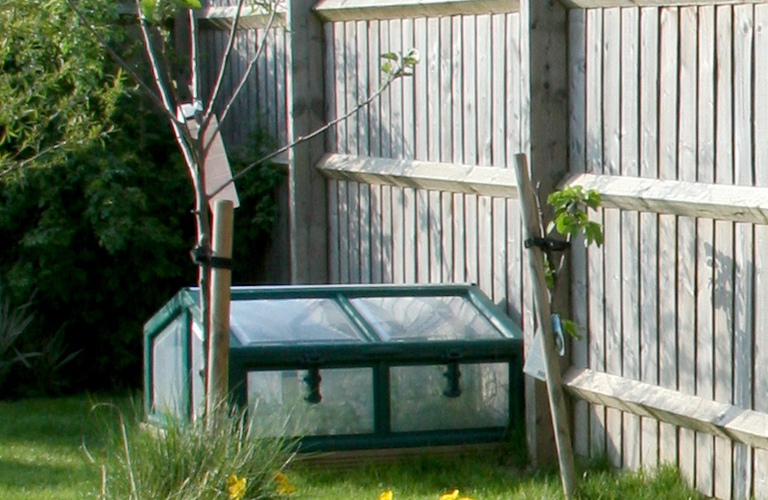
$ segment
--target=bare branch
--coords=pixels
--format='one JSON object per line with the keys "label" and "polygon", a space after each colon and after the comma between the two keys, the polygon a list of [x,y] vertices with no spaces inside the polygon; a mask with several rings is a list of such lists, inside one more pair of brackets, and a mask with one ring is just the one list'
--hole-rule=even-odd
{"label": "bare branch", "polygon": [[188,9],[190,36],[190,64],[191,78],[190,89],[192,97],[192,101],[196,102],[200,100],[200,85],[198,72],[199,70],[199,60],[197,28],[197,21],[193,9]]}
{"label": "bare branch", "polygon": [[236,31],[240,18],[243,5],[245,0],[239,0],[238,3],[235,17],[232,23],[229,35],[228,43],[224,53],[222,61],[220,65],[216,81],[205,110],[203,114],[202,123],[206,125],[211,115],[220,91],[231,54],[235,39]]}
{"label": "bare branch", "polygon": [[381,87],[364,101],[360,102],[351,110],[344,115],[329,122],[305,136],[300,136],[292,142],[253,162],[237,173],[229,180],[220,186],[220,187],[209,196],[214,197],[231,183],[238,179],[257,166],[266,162],[284,153],[297,145],[312,139],[316,137],[337,124],[347,119],[356,113],[362,108],[369,105],[372,101],[378,97],[398,78],[409,75],[401,71],[398,71],[390,76]]}
{"label": "bare branch", "polygon": [[76,5],[73,0],[65,0],[88,30],[92,33],[97,40],[107,52],[113,60],[126,71],[137,84],[169,120],[177,121],[173,110],[166,107],[158,96],[156,92],[151,89],[131,66],[110,46],[105,38],[95,29],[93,25]]}
{"label": "bare branch", "polygon": [[[202,146],[205,152],[207,151],[215,134],[224,122],[235,101],[244,87],[253,68],[263,52],[266,40],[274,24],[276,17],[277,7],[280,2],[279,0],[272,7],[269,18],[264,30],[264,34],[258,46],[255,54],[251,59],[246,69],[242,75],[233,93],[228,100],[220,117],[216,128],[210,135],[212,140]],[[204,121],[207,127],[210,116],[209,119]]]}
{"label": "bare branch", "polygon": [[149,61],[153,79],[158,94],[166,110],[174,116],[174,122],[178,123],[175,117],[175,105],[171,101],[169,97],[165,82],[162,79],[161,69],[154,51],[145,15],[142,9],[140,0],[136,0],[136,10],[140,26],[146,54]]}

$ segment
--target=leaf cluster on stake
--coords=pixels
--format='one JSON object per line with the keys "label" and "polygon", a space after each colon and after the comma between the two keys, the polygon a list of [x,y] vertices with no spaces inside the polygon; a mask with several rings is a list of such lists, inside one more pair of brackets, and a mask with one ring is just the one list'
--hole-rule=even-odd
{"label": "leaf cluster on stake", "polygon": [[[603,229],[601,223],[590,221],[587,213],[588,209],[597,209],[601,203],[600,194],[595,190],[585,190],[580,186],[567,185],[560,189],[556,190],[549,194],[547,201],[554,209],[553,219],[548,225],[548,232],[554,231],[565,236],[568,242],[581,231],[584,235],[584,245],[588,246],[595,242],[599,247],[603,241]],[[559,260],[559,265],[555,267],[548,252],[545,256],[545,271],[548,288],[553,289],[558,275],[564,263],[563,259]],[[580,340],[579,327],[573,320],[561,315],[560,321],[564,332],[575,338]]]}

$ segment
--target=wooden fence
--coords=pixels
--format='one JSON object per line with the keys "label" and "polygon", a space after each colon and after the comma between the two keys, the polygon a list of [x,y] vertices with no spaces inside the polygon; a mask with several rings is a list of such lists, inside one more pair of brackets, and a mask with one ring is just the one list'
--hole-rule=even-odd
{"label": "wooden fence", "polygon": [[[768,327],[763,306],[768,296],[768,271],[763,249],[768,240],[768,228],[759,208],[768,190],[741,186],[768,187],[768,59],[768,4],[573,9],[569,13],[569,35],[571,99],[570,171],[597,174],[583,183],[615,197],[594,217],[605,225],[605,246],[573,252],[573,312],[589,332],[584,342],[574,344],[572,364],[747,409],[768,412]],[[576,450],[583,455],[606,455],[613,465],[634,468],[672,461],[703,494],[725,498],[768,497],[768,456],[765,451],[719,437],[581,401],[574,410]]]}
{"label": "wooden fence", "polygon": [[[529,342],[534,328],[515,189],[507,168],[514,153],[527,152],[543,196],[570,171],[573,182],[601,191],[605,207],[590,215],[605,225],[605,245],[586,249],[576,243],[571,250],[570,314],[585,330],[584,340],[571,345],[571,389],[586,399],[573,401],[573,443],[579,455],[606,456],[613,465],[634,468],[672,461],[703,494],[725,498],[768,497],[768,453],[761,447],[768,430],[753,431],[755,448],[734,440],[739,434],[722,432],[722,412],[753,410],[749,418],[763,421],[768,412],[768,321],[761,306],[768,298],[768,263],[761,251],[768,241],[768,58],[768,4],[702,5],[660,6],[658,0],[574,0],[566,8],[555,0],[513,2],[322,0],[310,15],[306,0],[295,0],[287,7],[287,25],[303,20],[311,26],[306,45],[315,56],[305,60],[295,54],[302,30],[279,31],[234,123],[247,123],[255,109],[266,109],[269,125],[282,142],[298,137],[307,102],[324,108],[323,121],[341,116],[381,85],[380,53],[417,48],[422,56],[413,77],[398,80],[373,103],[326,133],[325,142],[289,159],[293,280],[344,283],[474,282],[523,326]],[[619,377],[616,387],[659,388],[654,395],[691,402],[716,414],[708,425],[694,425],[662,411],[646,412],[648,398],[622,405],[620,396],[599,393],[579,380],[602,375]],[[538,426],[547,419],[547,407],[532,379],[526,382],[528,441],[537,457],[548,436]],[[204,42],[216,53],[222,35],[213,29]],[[224,131],[233,142],[243,139],[238,127]],[[251,31],[244,30],[242,46],[251,51]],[[316,165],[329,180],[316,177]]]}

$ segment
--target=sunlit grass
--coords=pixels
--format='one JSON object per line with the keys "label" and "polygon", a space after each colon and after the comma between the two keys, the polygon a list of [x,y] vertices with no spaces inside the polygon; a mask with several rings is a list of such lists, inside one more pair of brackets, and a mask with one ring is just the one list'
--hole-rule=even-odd
{"label": "sunlit grass", "polygon": [[[59,399],[37,399],[8,402],[0,401],[0,500],[61,500],[94,498],[100,486],[100,468],[89,463],[81,447],[81,439],[84,434],[97,452],[104,418],[88,417],[92,403],[103,399],[81,396]],[[562,498],[557,472],[522,472],[518,469],[501,463],[497,456],[487,454],[482,456],[412,459],[382,464],[360,464],[353,468],[329,469],[309,468],[296,462],[285,474],[295,492],[281,496],[287,500],[377,500],[383,491],[392,490],[393,500],[438,500],[439,495],[458,489],[460,497],[467,497],[473,500],[542,500]],[[586,500],[685,500],[699,496],[680,479],[676,471],[666,468],[650,473],[615,474],[602,467],[592,466],[579,477],[580,497]],[[133,414],[128,398],[117,400],[127,418]]]}
{"label": "sunlit grass", "polygon": [[51,499],[62,500],[86,498],[99,487],[99,469],[89,464],[81,448],[81,437],[88,423],[87,418],[91,403],[89,397],[75,397],[51,399],[34,399],[15,401],[0,401],[0,498],[7,500]]}

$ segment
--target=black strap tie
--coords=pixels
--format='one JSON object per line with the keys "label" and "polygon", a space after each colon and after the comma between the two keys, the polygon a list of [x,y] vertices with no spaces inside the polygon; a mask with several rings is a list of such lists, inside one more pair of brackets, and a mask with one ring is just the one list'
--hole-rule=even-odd
{"label": "black strap tie", "polygon": [[525,248],[529,248],[533,246],[536,246],[546,251],[563,251],[570,248],[570,242],[566,241],[549,239],[550,238],[537,237],[529,238],[524,241]]}

